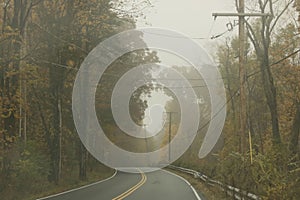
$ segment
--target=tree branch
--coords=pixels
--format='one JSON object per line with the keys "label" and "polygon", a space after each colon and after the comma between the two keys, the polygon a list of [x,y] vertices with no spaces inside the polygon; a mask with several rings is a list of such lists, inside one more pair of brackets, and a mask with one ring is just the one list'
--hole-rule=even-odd
{"label": "tree branch", "polygon": [[[270,33],[273,31],[277,23],[280,18],[289,7],[294,1],[295,0],[290,0],[286,6],[285,7],[276,18],[270,29]],[[274,14],[272,13],[271,13],[272,15]]]}
{"label": "tree branch", "polygon": [[248,35],[254,47],[257,52],[259,51],[259,43],[257,42],[258,40],[253,29],[248,21],[246,19],[245,23],[247,28]]}

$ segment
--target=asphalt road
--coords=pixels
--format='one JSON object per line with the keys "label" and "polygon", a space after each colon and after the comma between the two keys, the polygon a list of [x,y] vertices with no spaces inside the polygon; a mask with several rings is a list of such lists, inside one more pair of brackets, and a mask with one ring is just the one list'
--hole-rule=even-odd
{"label": "asphalt road", "polygon": [[117,172],[113,177],[105,181],[100,182],[95,184],[56,195],[39,199],[52,200],[198,200],[200,199],[189,184],[183,179],[173,174],[163,170],[159,170],[154,172],[144,173],[143,172],[134,174],[132,173]]}

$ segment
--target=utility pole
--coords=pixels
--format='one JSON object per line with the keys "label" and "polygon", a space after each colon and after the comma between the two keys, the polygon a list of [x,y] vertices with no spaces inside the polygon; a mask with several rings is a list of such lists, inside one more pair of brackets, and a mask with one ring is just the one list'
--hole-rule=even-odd
{"label": "utility pole", "polygon": [[[147,139],[148,141],[147,135],[146,124],[142,124],[142,129],[144,133],[145,141],[146,154],[147,153],[149,152],[148,144],[148,142]],[[149,159],[147,156],[146,161],[146,162],[149,166],[150,162],[149,164]]]}
{"label": "utility pole", "polygon": [[146,124],[142,124],[142,128],[144,132],[145,142],[146,148],[146,152],[148,152],[148,148],[147,135]]}
{"label": "utility pole", "polygon": [[171,132],[172,124],[172,114],[174,114],[178,112],[167,112],[165,113],[169,115],[169,126],[168,139],[169,147],[168,154],[169,152],[168,158],[170,163],[171,157],[171,136],[172,130]]}
{"label": "utility pole", "polygon": [[245,13],[245,5],[244,0],[239,0],[238,7],[238,13],[214,13],[212,14],[215,18],[219,16],[227,16],[225,17],[231,16],[231,17],[235,16],[239,18],[239,71],[240,93],[240,151],[243,155],[246,151],[246,124],[247,120],[246,107],[246,103],[245,82],[246,82],[245,57],[245,16],[252,17],[266,17],[270,15],[266,13]]}
{"label": "utility pole", "polygon": [[[246,75],[245,71],[245,20],[244,16],[239,16],[239,70],[240,90],[240,132],[241,136],[240,140],[241,142],[240,151],[243,155],[244,154],[246,150],[246,124],[247,120],[246,105],[245,83],[245,79]],[[244,13],[244,0],[239,0],[238,14],[239,13]]]}

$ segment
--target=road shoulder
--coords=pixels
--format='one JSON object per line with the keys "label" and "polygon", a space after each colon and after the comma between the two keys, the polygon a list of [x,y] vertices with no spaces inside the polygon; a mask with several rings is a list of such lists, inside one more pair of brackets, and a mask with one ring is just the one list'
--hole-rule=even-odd
{"label": "road shoulder", "polygon": [[84,185],[76,188],[71,189],[58,193],[43,197],[35,199],[38,200],[44,200],[54,197],[65,194],[76,191],[82,189],[98,184],[109,180],[115,177],[118,171],[116,169],[113,174],[109,177],[99,181],[87,184],[88,185]]}
{"label": "road shoulder", "polygon": [[166,168],[163,170],[171,172],[187,180],[194,188],[197,192],[201,200],[219,200],[221,196],[219,195],[219,191],[216,191],[216,189],[207,185],[199,180],[199,179],[194,178],[192,175],[186,174],[185,173],[174,170],[172,169]]}

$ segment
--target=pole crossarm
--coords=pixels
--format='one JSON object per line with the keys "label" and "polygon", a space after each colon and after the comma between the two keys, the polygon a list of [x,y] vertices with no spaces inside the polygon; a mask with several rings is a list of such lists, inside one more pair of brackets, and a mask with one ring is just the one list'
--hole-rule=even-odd
{"label": "pole crossarm", "polygon": [[216,18],[217,17],[225,16],[228,17],[228,16],[235,17],[235,16],[238,17],[264,17],[272,16],[271,14],[267,13],[212,13],[212,16]]}

